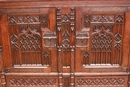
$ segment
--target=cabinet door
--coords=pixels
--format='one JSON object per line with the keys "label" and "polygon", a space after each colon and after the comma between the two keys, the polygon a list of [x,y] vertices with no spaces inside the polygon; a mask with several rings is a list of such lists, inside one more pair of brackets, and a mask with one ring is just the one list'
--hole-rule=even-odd
{"label": "cabinet door", "polygon": [[[112,9],[108,7],[106,10],[100,10],[104,8],[99,8],[99,10],[94,10],[94,7],[90,9],[89,7],[87,8],[77,8],[76,11],[76,52],[76,71],[84,71],[89,72],[93,71],[97,72],[99,69],[99,73],[101,71],[118,71],[123,70],[119,68],[121,65],[121,68],[126,67],[124,64],[125,63],[128,61],[123,61],[126,59],[123,59],[123,43],[124,33],[125,27],[124,29],[125,19],[125,13],[122,11],[110,10]],[[107,10],[108,9],[108,12]],[[101,68],[103,69],[100,69]],[[107,68],[109,69],[106,69]]]}
{"label": "cabinet door", "polygon": [[[8,53],[12,52],[11,53],[8,57],[10,58],[8,60],[6,56],[4,59],[5,61],[7,60],[10,62],[5,62],[5,68],[14,67],[21,67],[25,68],[32,67],[40,67],[44,68],[44,72],[57,71],[57,53],[56,53],[57,51],[55,47],[56,45],[56,29],[55,31],[56,19],[55,8],[36,8],[32,9],[6,9],[6,13],[8,14],[3,14],[3,18],[2,21],[6,21],[6,22],[3,26],[3,27],[6,26],[5,33],[4,32],[4,28],[3,31],[3,44],[7,43],[4,41],[5,39],[8,40],[9,47],[8,47],[10,52]],[[4,37],[4,35],[6,36],[8,37]],[[2,47],[6,47],[5,45]],[[6,34],[7,32],[7,36]],[[6,51],[8,51],[7,49]],[[5,57],[5,54],[4,55]]]}

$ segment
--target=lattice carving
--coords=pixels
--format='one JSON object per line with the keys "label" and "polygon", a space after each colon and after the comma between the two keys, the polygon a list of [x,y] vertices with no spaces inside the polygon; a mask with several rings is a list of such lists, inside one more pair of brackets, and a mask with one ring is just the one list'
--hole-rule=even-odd
{"label": "lattice carving", "polygon": [[38,78],[34,77],[36,78],[28,77],[19,77],[17,78],[10,78],[10,80],[9,81],[11,86],[56,86],[56,82],[57,82],[56,78],[39,78],[41,77]]}
{"label": "lattice carving", "polygon": [[112,15],[92,15],[92,19],[91,22],[94,23],[114,23],[114,16]]}
{"label": "lattice carving", "polygon": [[116,15],[116,23],[123,23],[124,19],[124,16],[122,15]]}
{"label": "lattice carving", "polygon": [[115,46],[114,44],[115,49],[116,49],[120,50],[121,46],[122,37],[121,34],[117,33],[115,36]]}
{"label": "lattice carving", "polygon": [[9,23],[10,25],[14,25],[17,24],[16,18],[17,20],[16,16],[10,16],[8,17]]}
{"label": "lattice carving", "polygon": [[101,29],[99,32],[101,33],[96,34],[93,36],[92,37],[92,42],[91,40],[92,45],[91,48],[92,52],[96,52],[94,51],[101,52],[111,52],[112,48],[112,36],[108,34],[105,32],[105,28],[103,26],[99,29]]}
{"label": "lattice carving", "polygon": [[42,15],[41,18],[41,23],[44,24],[48,24],[48,15]]}
{"label": "lattice carving", "polygon": [[[122,14],[114,14],[116,15],[109,14],[111,15],[106,14],[106,15],[104,14],[100,15],[96,14],[92,15],[88,14],[90,15],[82,15],[87,17],[85,18],[84,16],[84,21],[86,20],[86,22],[84,22],[84,24],[85,28],[84,26],[83,30],[89,31],[87,32],[90,33],[90,40],[91,52],[90,52],[92,56],[91,57],[90,59],[89,57],[89,62],[85,62],[91,65],[92,64],[114,64],[118,65],[121,64],[122,59],[121,56],[122,58],[121,54],[122,55],[121,51],[122,47],[122,37],[123,31],[124,15]],[[89,27],[85,27],[87,26],[90,26],[90,28]],[[88,64],[84,64],[82,65],[86,65]],[[91,30],[89,29],[91,28]],[[90,25],[87,25],[88,24]],[[112,55],[113,54],[115,55]],[[114,58],[116,59],[113,59]]]}
{"label": "lattice carving", "polygon": [[39,28],[38,25],[32,25],[28,26],[28,27],[27,31],[23,29],[22,31],[24,32],[20,34],[20,43],[21,51],[40,51],[41,49],[40,39],[41,37],[40,33],[39,33],[37,28]]}
{"label": "lattice carving", "polygon": [[18,50],[18,39],[17,35],[13,34],[10,39],[11,39],[11,44],[12,50]]}
{"label": "lattice carving", "polygon": [[76,80],[76,84],[79,86],[124,86],[125,82],[125,79],[123,78],[79,78]]}
{"label": "lattice carving", "polygon": [[[40,16],[38,15],[34,16],[30,16],[24,15],[26,16],[18,16],[20,15],[16,16],[8,16],[9,23],[10,25],[23,24],[41,24],[48,25],[48,21],[47,18],[48,20],[48,15],[45,14]],[[40,19],[41,19],[41,20],[40,21]]]}
{"label": "lattice carving", "polygon": [[39,16],[18,16],[17,19],[17,23],[20,24],[26,24],[35,23],[39,24],[40,23],[39,18]]}
{"label": "lattice carving", "polygon": [[[99,31],[96,31],[99,33],[93,33],[92,39],[91,42],[91,49],[92,55],[93,57],[91,59],[92,63],[97,64],[103,64],[101,63],[106,64],[110,62],[110,60],[111,56],[110,58],[112,51],[112,38],[113,38],[111,33],[108,33],[105,28],[106,27],[102,26],[99,28]],[[97,28],[96,30],[98,30]]]}

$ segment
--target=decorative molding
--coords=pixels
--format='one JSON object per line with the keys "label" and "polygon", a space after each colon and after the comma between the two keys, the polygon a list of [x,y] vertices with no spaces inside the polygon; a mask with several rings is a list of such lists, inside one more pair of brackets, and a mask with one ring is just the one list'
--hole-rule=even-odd
{"label": "decorative molding", "polygon": [[87,7],[91,9],[89,10],[92,12],[123,12],[130,11],[130,7],[118,7],[112,6],[114,7]]}
{"label": "decorative molding", "polygon": [[57,85],[57,81],[56,78],[51,78],[47,77],[49,78],[41,77],[32,77],[34,78],[30,77],[12,77],[9,79],[10,85],[11,86],[16,86],[14,87],[21,86],[26,86],[24,87],[29,86],[56,86]]}
{"label": "decorative molding", "polygon": [[128,68],[123,68],[119,67],[121,68],[92,68],[88,71],[91,72],[128,72]]}
{"label": "decorative molding", "polygon": [[5,72],[8,73],[43,73],[44,71],[44,69],[42,68],[14,68],[10,69],[6,69]]}
{"label": "decorative molding", "polygon": [[23,8],[19,9],[0,9],[0,14],[7,13],[7,14],[12,13],[40,13],[40,8],[32,8],[28,9],[30,8],[22,9]]}
{"label": "decorative molding", "polygon": [[76,81],[77,86],[124,86],[125,84],[125,79],[123,78],[77,78]]}

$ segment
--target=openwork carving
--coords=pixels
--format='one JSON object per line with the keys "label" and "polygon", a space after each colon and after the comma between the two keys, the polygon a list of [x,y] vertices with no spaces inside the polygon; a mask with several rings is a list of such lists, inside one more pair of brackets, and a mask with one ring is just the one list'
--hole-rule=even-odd
{"label": "openwork carving", "polygon": [[[42,34],[40,32],[46,28],[50,27],[48,26],[48,15],[46,14],[42,14],[44,15],[10,15],[9,14],[8,19],[10,26],[10,30],[12,35],[11,36],[12,55],[14,66],[15,65],[16,65],[33,66],[31,65],[35,66],[41,66],[42,64],[42,53],[41,55],[42,47],[41,48],[42,40]],[[45,45],[50,46],[54,46],[54,39],[53,41],[52,39],[51,44],[49,44],[45,41],[46,42]],[[50,35],[50,31],[49,33],[47,33],[48,35],[45,34],[45,36],[48,36]],[[55,35],[52,35],[52,38],[54,38],[53,36]],[[14,50],[18,50],[19,51],[14,51]],[[25,12],[25,9],[24,10]]]}
{"label": "openwork carving", "polygon": [[14,33],[11,37],[11,44],[12,50],[18,50],[18,38]]}
{"label": "openwork carving", "polygon": [[106,32],[103,26],[99,29],[101,29],[98,34],[93,35],[92,38],[91,45],[92,43],[91,48],[92,52],[96,52],[94,51],[101,52],[111,52],[112,48],[111,49],[112,45],[112,38],[111,34],[106,33]]}
{"label": "openwork carving", "polygon": [[90,22],[95,23],[109,23],[107,22],[112,23],[114,22],[114,15],[107,15],[109,16],[105,15],[92,15],[92,21]]}
{"label": "openwork carving", "polygon": [[[87,58],[89,59],[89,62],[85,62],[88,63],[86,64],[83,61],[83,65],[92,64],[92,65],[95,64],[103,65],[101,64],[108,65],[106,64],[115,65],[115,64],[117,65],[121,64],[122,56],[120,55],[122,55],[121,51],[122,47],[122,37],[123,31],[124,15],[122,14],[114,14],[116,15],[110,14],[111,15],[106,14],[102,14],[98,15],[99,14],[90,15],[90,14],[88,15],[83,15],[84,17],[84,24],[85,28],[83,28],[85,34],[85,31],[91,34],[88,34],[89,38],[90,36],[90,52],[91,58]],[[115,58],[114,60],[112,59]],[[91,27],[91,31],[90,29]],[[82,59],[84,60],[84,58]]]}
{"label": "openwork carving", "polygon": [[[95,29],[95,31],[99,32],[97,33],[93,33],[91,43],[91,47],[92,57],[93,55],[92,59],[91,57],[92,63],[97,64],[103,64],[101,63],[105,64],[109,63],[111,59],[110,60],[111,56],[110,58],[112,51],[112,38],[113,38],[111,33],[108,33],[103,25],[98,29]],[[108,57],[106,54],[106,53],[110,55]],[[100,55],[96,55],[99,53],[100,53]]]}
{"label": "openwork carving", "polygon": [[124,19],[124,16],[122,15],[116,15],[116,23],[123,23]]}
{"label": "openwork carving", "polygon": [[33,23],[40,24],[39,17],[40,16],[18,16],[17,19],[17,24],[28,24]]}
{"label": "openwork carving", "polygon": [[13,25],[17,24],[16,17],[17,16],[10,16],[8,17],[9,23],[9,24]]}
{"label": "openwork carving", "polygon": [[79,86],[124,86],[125,80],[124,78],[79,78],[76,80],[76,84]]}
{"label": "openwork carving", "polygon": [[120,50],[121,46],[122,37],[121,34],[117,33],[115,36],[115,46],[114,44],[115,49]]}
{"label": "openwork carving", "polygon": [[56,78],[43,78],[37,77],[39,78],[34,77],[36,78],[28,77],[20,77],[16,78],[10,78],[10,80],[9,81],[11,86],[56,86],[57,81]]}
{"label": "openwork carving", "polygon": [[[40,51],[41,49],[40,39],[41,37],[40,33],[39,33],[37,28],[39,28],[38,25],[32,25],[28,26],[24,26],[27,27],[27,32],[24,28],[22,31],[23,33],[20,34],[20,45],[21,51]],[[21,28],[23,26],[20,26],[20,30]]]}
{"label": "openwork carving", "polygon": [[24,15],[26,16],[10,16],[8,17],[9,23],[10,25],[23,24],[40,24],[40,19],[39,21],[40,16],[28,16]]}

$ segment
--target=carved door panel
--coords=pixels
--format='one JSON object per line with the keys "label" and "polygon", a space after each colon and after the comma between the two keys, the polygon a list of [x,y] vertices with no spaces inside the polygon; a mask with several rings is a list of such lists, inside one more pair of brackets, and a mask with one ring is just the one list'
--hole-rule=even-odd
{"label": "carved door panel", "polygon": [[[92,68],[103,68],[104,66],[104,69],[107,67],[115,68],[112,71],[115,70],[117,71],[121,69],[118,69],[113,67],[118,67],[122,66],[123,68],[123,64],[122,62],[123,58],[122,53],[123,41],[124,23],[124,16],[125,16],[124,12],[118,11],[110,11],[110,8],[108,8],[108,11],[101,10],[103,8],[99,8],[100,10],[94,10],[94,8],[93,7],[90,11],[90,8],[77,8],[76,13],[76,52],[76,71],[92,71],[95,69],[89,69]],[[80,63],[79,61],[80,59]],[[123,62],[125,62],[124,60]],[[110,70],[111,72],[111,68]]]}
{"label": "carved door panel", "polygon": [[[19,11],[23,11],[23,13],[17,12],[14,15],[13,12],[6,17],[8,17],[9,31],[10,44],[11,48],[11,52],[12,66],[17,67],[25,67],[23,68],[32,67],[40,67],[45,68],[44,71],[45,72],[57,71],[57,60],[56,62],[57,57],[56,53],[57,51],[55,47],[56,47],[56,27],[55,29],[56,21],[55,8],[42,8],[38,9],[19,9]],[[11,9],[10,13],[12,11]],[[14,11],[16,10],[15,8]],[[53,59],[52,57],[53,54]]]}

